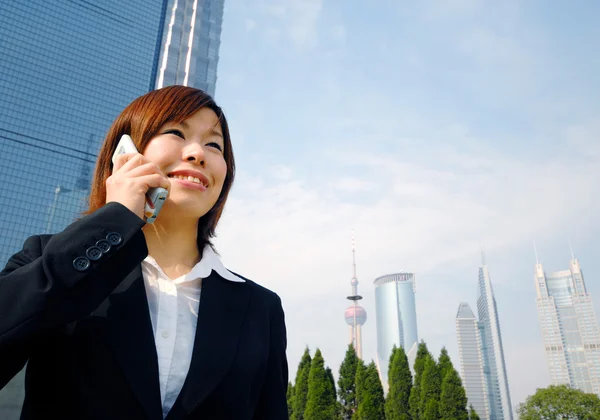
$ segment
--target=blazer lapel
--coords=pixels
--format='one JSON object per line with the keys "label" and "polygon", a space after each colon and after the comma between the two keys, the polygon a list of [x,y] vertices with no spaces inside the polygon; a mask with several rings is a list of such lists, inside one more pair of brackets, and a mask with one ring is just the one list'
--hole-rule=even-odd
{"label": "blazer lapel", "polygon": [[115,356],[121,367],[134,393],[145,410],[149,418],[153,420],[162,420],[162,413],[157,356],[144,283],[140,265],[126,277],[103,304],[106,310],[108,340]]}
{"label": "blazer lapel", "polygon": [[183,387],[174,405],[168,415],[166,420],[184,418],[192,412],[210,393],[218,384],[229,370],[238,351],[238,344],[239,336],[245,317],[250,299],[250,289],[247,283],[238,283],[225,280],[214,271],[207,278],[203,279],[194,346],[194,350],[189,370]]}

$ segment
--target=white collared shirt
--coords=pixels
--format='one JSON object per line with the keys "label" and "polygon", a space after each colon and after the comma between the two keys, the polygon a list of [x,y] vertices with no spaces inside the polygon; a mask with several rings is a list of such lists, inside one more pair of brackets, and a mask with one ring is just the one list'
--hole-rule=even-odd
{"label": "white collared shirt", "polygon": [[228,271],[222,264],[218,256],[210,246],[206,246],[203,252],[203,259],[195,265],[190,272],[176,279],[171,280],[164,272],[153,258],[149,255],[142,263],[142,272],[144,280],[156,346],[158,361],[161,402],[163,410],[163,419],[169,413],[183,386],[189,369],[193,351],[196,331],[202,279],[209,276],[212,270],[216,271],[221,277],[234,282],[244,282],[245,280]]}

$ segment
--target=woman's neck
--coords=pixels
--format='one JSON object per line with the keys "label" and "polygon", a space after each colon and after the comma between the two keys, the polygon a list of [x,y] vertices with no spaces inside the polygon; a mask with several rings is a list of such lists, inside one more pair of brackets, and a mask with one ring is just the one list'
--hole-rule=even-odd
{"label": "woman's neck", "polygon": [[197,243],[197,232],[198,220],[184,220],[170,221],[166,218],[161,220],[159,216],[153,225],[147,224],[142,229],[145,236],[149,253],[155,260],[168,277],[174,279],[188,273],[200,260],[200,253]]}

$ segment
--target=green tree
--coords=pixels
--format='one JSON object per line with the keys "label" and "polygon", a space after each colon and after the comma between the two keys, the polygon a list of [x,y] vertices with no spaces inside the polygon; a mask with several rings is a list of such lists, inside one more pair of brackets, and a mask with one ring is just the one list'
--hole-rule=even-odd
{"label": "green tree", "polygon": [[332,420],[343,420],[342,415],[342,408],[340,403],[337,399],[335,380],[331,369],[328,366],[326,369],[327,376],[330,383],[330,387],[333,391],[333,398],[334,402],[333,406],[334,417],[332,417]]}
{"label": "green tree", "polygon": [[407,357],[403,347],[396,348],[394,345],[390,359],[388,374],[389,391],[385,403],[385,414],[386,420],[410,420],[409,405],[409,401],[412,385],[412,378]]}
{"label": "green tree", "polygon": [[424,341],[420,342],[418,347],[417,354],[414,365],[415,376],[413,386],[410,393],[409,401],[410,415],[413,420],[419,420],[421,413],[421,379],[424,369],[426,359],[433,359]]}
{"label": "green tree", "polygon": [[469,410],[469,420],[480,420],[480,418],[476,411],[475,410],[472,405],[470,405]]}
{"label": "green tree", "polygon": [[420,419],[425,420],[435,420],[439,419],[439,403],[441,392],[441,381],[439,369],[435,361],[430,357],[425,360],[424,368],[421,379],[420,388]]}
{"label": "green tree", "polygon": [[469,416],[467,410],[467,396],[458,372],[450,365],[450,366],[442,382],[441,393],[439,408],[440,416],[441,420],[468,420]]}
{"label": "green tree", "polygon": [[288,416],[290,419],[293,418],[293,411],[294,389],[293,385],[290,383],[288,384],[287,393],[287,400],[288,412]]}
{"label": "green tree", "polygon": [[339,369],[338,388],[338,393],[341,405],[341,412],[343,420],[350,420],[357,408],[356,395],[356,378],[358,359],[354,348],[352,344],[349,344],[345,357]]}
{"label": "green tree", "polygon": [[517,411],[521,420],[542,420],[575,419],[587,420],[600,419],[600,400],[597,395],[585,393],[565,385],[558,386],[549,386],[548,388],[538,389],[534,395],[528,397],[524,403],[520,404]]}
{"label": "green tree", "polygon": [[449,356],[447,351],[445,347],[443,347],[441,351],[440,355],[438,359],[438,366],[440,373],[440,377],[443,383],[443,381],[447,373],[452,369],[454,369],[454,367]]}
{"label": "green tree", "polygon": [[384,407],[385,403],[383,389],[375,363],[371,362],[363,371],[359,369],[357,373],[357,387],[359,398],[358,408],[352,420],[385,420]]}
{"label": "green tree", "polygon": [[292,420],[304,420],[304,413],[306,406],[308,390],[308,379],[312,360],[310,354],[309,348],[307,346],[298,366],[294,388],[293,409],[293,415]]}
{"label": "green tree", "polygon": [[336,397],[333,377],[329,368],[325,369],[324,360],[320,350],[317,348],[311,364],[308,381],[308,392],[305,412],[304,413],[304,420],[330,420],[335,418],[336,414]]}
{"label": "green tree", "polygon": [[[357,368],[355,377],[356,389],[356,399],[357,409],[363,398],[364,391],[366,380],[366,372],[367,368],[362,359],[358,359],[357,364]],[[358,412],[354,412],[352,418],[353,420],[356,419],[357,413]]]}

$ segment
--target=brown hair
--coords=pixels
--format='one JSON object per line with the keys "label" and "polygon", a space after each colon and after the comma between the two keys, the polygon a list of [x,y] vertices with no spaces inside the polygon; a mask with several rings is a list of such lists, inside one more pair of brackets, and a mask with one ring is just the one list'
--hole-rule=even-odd
{"label": "brown hair", "polygon": [[235,176],[235,164],[228,125],[224,115],[211,96],[199,89],[183,86],[169,86],[148,93],[136,99],[122,111],[113,123],[108,132],[99,153],[93,178],[89,200],[89,207],[85,214],[90,214],[106,204],[106,181],[112,171],[112,163],[111,159],[119,140],[123,134],[129,134],[133,140],[138,150],[142,152],[150,141],[166,123],[181,123],[202,108],[208,108],[214,111],[218,117],[222,129],[224,141],[224,148],[223,153],[227,168],[226,176],[221,193],[216,203],[205,215],[200,218],[198,226],[198,246],[201,253],[206,244],[210,244],[210,238],[214,237],[217,224],[222,214],[226,200]]}

